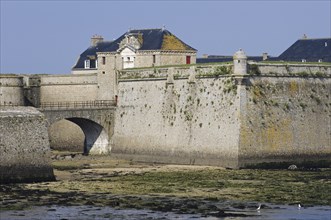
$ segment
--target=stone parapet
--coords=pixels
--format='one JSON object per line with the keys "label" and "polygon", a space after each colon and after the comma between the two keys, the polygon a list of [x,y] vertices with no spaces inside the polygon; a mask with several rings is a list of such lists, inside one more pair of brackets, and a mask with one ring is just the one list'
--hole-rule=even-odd
{"label": "stone parapet", "polygon": [[311,64],[289,63],[284,63],[280,62],[274,63],[259,63],[251,62],[250,61],[249,66],[248,74],[253,75],[257,75],[278,76],[282,76],[286,77],[288,76],[311,77],[331,77],[331,63],[330,65],[326,64]]}

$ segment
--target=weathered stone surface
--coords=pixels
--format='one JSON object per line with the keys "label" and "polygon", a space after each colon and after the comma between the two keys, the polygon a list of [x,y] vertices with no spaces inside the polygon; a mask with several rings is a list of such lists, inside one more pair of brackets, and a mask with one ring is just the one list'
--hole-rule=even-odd
{"label": "weathered stone surface", "polygon": [[79,126],[67,120],[60,120],[60,121],[53,123],[48,129],[51,149],[62,151],[83,152],[84,148],[84,139],[85,137],[83,132]]}
{"label": "weathered stone surface", "polygon": [[[106,56],[106,63],[113,64],[100,67],[98,73],[85,75],[49,76],[38,76],[34,81],[32,76],[27,80],[3,78],[4,85],[14,84],[16,92],[10,87],[2,86],[2,97],[6,97],[6,101],[15,99],[16,105],[22,102],[21,86],[24,82],[24,93],[28,89],[40,102],[64,102],[94,100],[106,100],[118,98],[118,106],[108,110],[66,109],[43,109],[50,125],[59,120],[68,119],[80,126],[85,136],[85,149],[91,153],[102,154],[110,152],[123,158],[153,162],[188,164],[218,165],[228,167],[240,167],[260,163],[273,163],[286,162],[298,164],[307,161],[330,161],[331,156],[330,139],[330,115],[331,65],[320,64],[258,63],[248,62],[247,74],[242,71],[233,74],[235,69],[233,64],[219,65],[197,65],[193,68],[185,66],[166,68],[128,69],[121,71],[118,62],[121,57]],[[40,87],[40,93],[35,93],[35,88]]]}
{"label": "weathered stone surface", "polygon": [[331,141],[330,130],[331,122],[330,113],[330,102],[331,78],[327,77],[318,78],[314,77],[272,77],[262,76],[260,77],[249,77],[246,84],[240,92],[243,99],[241,102],[241,115],[240,142],[239,156],[240,166],[265,162],[268,163],[273,162],[277,163],[285,161],[294,164],[305,162],[331,161],[331,150],[330,145]]}
{"label": "weathered stone surface", "polygon": [[23,103],[23,77],[21,76],[10,74],[11,75],[0,74],[0,105],[22,105]]}
{"label": "weathered stone surface", "polygon": [[115,126],[113,140],[112,154],[129,159],[141,161],[181,164],[217,165],[227,167],[237,167],[238,158],[239,124],[237,88],[234,78],[230,76],[198,78],[195,83],[189,83],[188,78],[176,79],[173,85],[167,85],[166,77],[162,80],[128,81],[120,81],[118,88],[119,101],[115,118]]}
{"label": "weathered stone surface", "polygon": [[319,162],[330,161],[331,155],[330,140],[330,87],[331,83],[330,72],[330,66],[288,65],[276,65],[260,64],[258,75],[232,76],[221,71],[217,71],[217,67],[197,68],[197,78],[194,84],[190,83],[188,69],[184,70],[179,68],[173,70],[177,75],[171,84],[167,84],[167,71],[158,71],[154,74],[149,70],[139,70],[140,77],[132,71],[124,71],[119,80],[118,91],[119,100],[116,114],[112,153],[122,158],[144,161],[168,163],[215,165],[229,167],[244,167],[248,165],[263,163],[296,162]]}
{"label": "weathered stone surface", "polygon": [[0,175],[0,183],[25,182],[34,182],[55,180],[51,164],[49,143],[47,130],[43,114],[31,107],[0,107]]}

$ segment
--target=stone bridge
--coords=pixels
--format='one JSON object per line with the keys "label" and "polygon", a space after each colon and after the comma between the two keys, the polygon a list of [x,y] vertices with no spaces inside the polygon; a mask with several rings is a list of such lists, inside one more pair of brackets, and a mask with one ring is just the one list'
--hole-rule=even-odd
{"label": "stone bridge", "polygon": [[39,109],[42,113],[43,112],[47,120],[47,124],[49,128],[53,123],[65,119],[70,121],[74,123],[79,126],[82,130],[85,136],[84,145],[84,154],[106,154],[110,153],[111,149],[111,142],[110,140],[114,132],[114,115],[116,103],[115,101],[107,100],[98,100],[96,101],[72,102],[44,102],[40,104]]}

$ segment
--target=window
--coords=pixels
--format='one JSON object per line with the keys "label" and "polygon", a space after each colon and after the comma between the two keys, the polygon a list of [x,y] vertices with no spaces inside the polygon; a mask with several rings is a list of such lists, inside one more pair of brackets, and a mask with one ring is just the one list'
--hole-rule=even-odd
{"label": "window", "polygon": [[89,69],[90,67],[90,60],[85,60],[84,63],[84,67],[85,69]]}
{"label": "window", "polygon": [[191,56],[186,56],[186,64],[190,64],[191,62]]}
{"label": "window", "polygon": [[130,57],[127,57],[127,61],[130,61]]}
{"label": "window", "polygon": [[156,57],[157,56],[153,55],[153,64],[157,63],[156,62]]}
{"label": "window", "polygon": [[102,64],[105,65],[106,63],[106,57],[102,57]]}

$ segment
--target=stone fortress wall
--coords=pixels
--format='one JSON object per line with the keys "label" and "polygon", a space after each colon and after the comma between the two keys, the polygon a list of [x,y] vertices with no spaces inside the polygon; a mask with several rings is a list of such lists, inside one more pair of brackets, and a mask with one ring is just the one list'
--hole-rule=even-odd
{"label": "stone fortress wall", "polygon": [[43,114],[31,107],[0,107],[0,147],[1,151],[0,158],[0,183],[23,182],[27,182],[50,181],[55,180],[51,164],[49,143],[47,130]]}
{"label": "stone fortress wall", "polygon": [[23,88],[23,76],[13,75],[0,75],[0,105],[24,105]]}
{"label": "stone fortress wall", "polygon": [[40,88],[40,102],[65,102],[78,101],[76,102],[82,101],[97,100],[98,89],[97,87],[98,83],[97,74],[91,74],[89,75],[83,75],[85,76],[77,75],[49,75],[41,77]]}
{"label": "stone fortress wall", "polygon": [[[110,66],[100,67],[99,73],[86,75],[51,75],[25,78],[21,76],[0,76],[1,84],[0,89],[2,95],[1,104],[6,100],[19,105],[24,102],[24,96],[28,89],[33,95],[37,94],[42,102],[101,100],[113,99],[118,95],[118,103],[115,114],[115,124],[114,133],[111,139],[112,145],[111,153],[115,156],[141,161],[188,164],[216,165],[235,168],[262,162],[295,161],[329,159],[331,155],[330,142],[330,115],[331,65],[315,64],[301,64],[259,63],[249,62],[247,74],[234,74],[234,63],[165,67],[118,70]],[[5,82],[12,82],[11,86],[4,86]]]}
{"label": "stone fortress wall", "polygon": [[331,101],[330,97],[331,85],[331,79],[329,74],[328,77],[259,77],[250,77],[241,92],[243,97],[246,97],[241,104],[241,119],[239,157],[239,162],[240,166],[255,163],[256,161],[263,162],[298,161],[315,161],[330,160],[331,150]]}
{"label": "stone fortress wall", "polygon": [[64,75],[17,75],[13,74],[9,75],[0,75],[0,98],[1,96],[0,105],[10,105],[19,106],[25,104],[25,97],[38,107],[40,103],[47,102],[52,102],[56,103],[61,102],[84,102],[89,101],[102,100],[102,95],[100,95],[100,90],[106,91],[102,86],[109,88],[109,84],[105,85],[99,74],[95,73],[96,74],[72,75],[74,74]]}
{"label": "stone fortress wall", "polygon": [[233,74],[233,65],[196,65],[191,67],[155,68],[122,71],[119,77],[118,92],[119,101],[116,114],[112,153],[119,156],[136,160],[155,162],[214,165],[230,167],[240,167],[262,162],[305,161],[330,160],[331,153],[330,116],[331,66],[327,65],[292,64],[275,64],[255,63],[251,62],[248,67],[248,74],[243,76]]}
{"label": "stone fortress wall", "polygon": [[119,81],[119,100],[115,122],[115,133],[113,137],[114,146],[112,151],[114,154],[131,155],[133,159],[155,162],[194,164],[210,164],[228,166],[237,166],[239,134],[239,125],[235,89],[224,95],[223,90],[231,87],[234,81],[225,77],[216,79],[210,78],[188,84],[188,79],[175,79],[173,84],[167,84],[166,80],[134,81]]}
{"label": "stone fortress wall", "polygon": [[[55,107],[58,103],[65,102],[85,102],[97,100],[98,90],[98,81],[97,74],[73,75],[13,75],[15,74],[8,75],[0,75],[0,105],[11,106],[17,106],[32,105],[38,107],[42,103],[54,103]],[[82,151],[84,142],[84,134],[78,126],[66,120],[62,120],[49,127],[48,131],[50,140],[50,147],[58,150],[69,149],[75,151]]]}
{"label": "stone fortress wall", "polygon": [[257,63],[251,62],[250,64],[251,68],[249,71],[253,74],[257,74],[262,73],[263,75],[280,76],[313,76],[317,77],[330,76],[331,74],[331,69],[329,65],[316,65],[301,63],[303,64],[293,63],[284,64],[282,63]]}
{"label": "stone fortress wall", "polygon": [[[116,114],[112,153],[132,159],[155,162],[194,164],[210,164],[232,166],[237,166],[239,126],[236,110],[236,97],[234,87],[234,80],[227,77],[220,77],[214,78],[215,74],[222,74],[218,67],[213,66],[187,67],[150,69],[143,71],[136,71],[130,70],[122,71],[119,77],[118,94],[119,100]],[[224,72],[232,70],[232,65],[226,65]],[[196,80],[195,77],[201,77],[201,80]]]}

